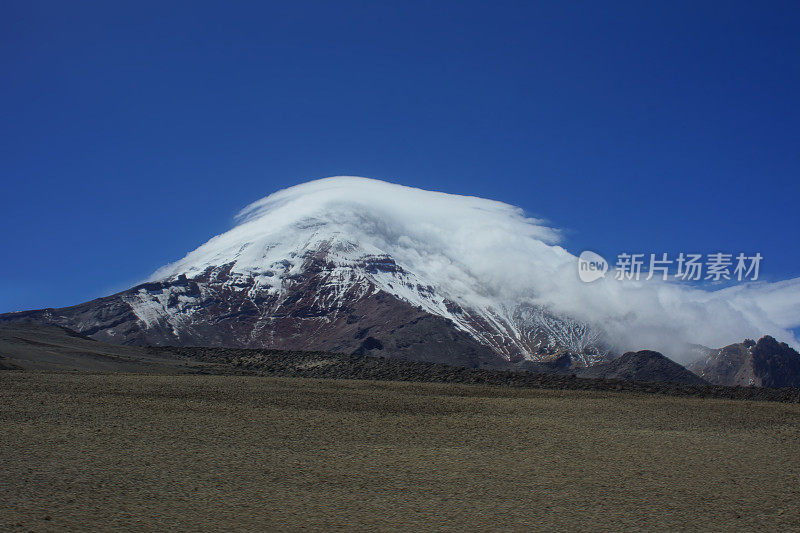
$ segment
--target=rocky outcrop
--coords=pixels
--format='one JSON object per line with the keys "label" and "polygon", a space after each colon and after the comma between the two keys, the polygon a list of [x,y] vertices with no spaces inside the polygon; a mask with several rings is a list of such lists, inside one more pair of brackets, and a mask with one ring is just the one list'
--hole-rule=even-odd
{"label": "rocky outcrop", "polygon": [[615,360],[590,367],[580,372],[580,376],[585,377],[622,380],[640,382],[667,382],[689,384],[702,384],[707,383],[703,379],[672,360],[655,351],[644,350],[636,352],[627,352]]}
{"label": "rocky outcrop", "polygon": [[800,386],[800,354],[785,343],[780,343],[770,336],[765,336],[757,342],[748,339],[743,342],[730,345],[718,350],[712,350],[704,357],[688,366],[691,370],[711,383],[732,386],[754,386],[775,388]]}

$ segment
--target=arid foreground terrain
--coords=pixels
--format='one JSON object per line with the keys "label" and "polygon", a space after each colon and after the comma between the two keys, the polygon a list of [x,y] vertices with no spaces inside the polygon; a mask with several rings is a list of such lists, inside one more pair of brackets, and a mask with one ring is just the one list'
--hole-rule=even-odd
{"label": "arid foreground terrain", "polygon": [[606,392],[546,390],[460,385],[307,379],[245,376],[77,374],[9,371],[0,374],[0,528],[24,530],[166,530],[170,529],[253,530],[335,529],[482,530],[548,528],[595,530],[790,530],[800,525],[800,405]]}

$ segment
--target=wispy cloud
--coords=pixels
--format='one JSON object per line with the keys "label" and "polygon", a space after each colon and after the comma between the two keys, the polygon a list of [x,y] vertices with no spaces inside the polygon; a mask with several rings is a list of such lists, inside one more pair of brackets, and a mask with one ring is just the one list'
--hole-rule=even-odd
{"label": "wispy cloud", "polygon": [[798,346],[791,329],[800,326],[800,278],[774,283],[754,282],[718,290],[706,290],[679,283],[658,281],[620,282],[609,277],[590,284],[582,283],[577,276],[576,257],[563,247],[561,231],[526,215],[521,208],[492,200],[427,191],[365,178],[335,177],[305,183],[275,193],[246,207],[237,217],[238,225],[187,255],[184,259],[160,269],[152,278],[164,278],[184,273],[191,275],[211,266],[234,261],[236,270],[246,272],[263,269],[265,259],[303,246],[312,236],[316,239],[334,235],[351,240],[368,250],[390,254],[398,263],[465,305],[512,305],[523,302],[532,302],[602,327],[623,349],[654,348],[681,359],[686,342],[716,347],[766,333]]}

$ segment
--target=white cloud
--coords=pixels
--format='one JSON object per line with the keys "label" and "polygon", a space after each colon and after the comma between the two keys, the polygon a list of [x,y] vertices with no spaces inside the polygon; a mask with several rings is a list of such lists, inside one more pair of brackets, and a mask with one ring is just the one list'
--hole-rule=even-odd
{"label": "white cloud", "polygon": [[776,283],[750,283],[715,291],[702,290],[682,284],[661,282],[618,282],[608,277],[588,285],[577,278],[577,258],[560,246],[561,232],[540,220],[527,217],[521,208],[492,200],[434,192],[359,177],[334,177],[305,183],[275,193],[246,207],[238,216],[238,225],[192,252],[183,259],[156,272],[154,280],[186,273],[191,275],[212,266],[235,261],[235,272],[262,272],[270,261],[286,256],[312,242],[331,237],[352,240],[368,251],[389,253],[399,264],[466,305],[510,305],[527,301],[545,305],[555,310],[602,326],[625,349],[653,348],[681,359],[684,342],[716,347],[767,333],[798,346],[790,329],[800,326],[800,278]]}

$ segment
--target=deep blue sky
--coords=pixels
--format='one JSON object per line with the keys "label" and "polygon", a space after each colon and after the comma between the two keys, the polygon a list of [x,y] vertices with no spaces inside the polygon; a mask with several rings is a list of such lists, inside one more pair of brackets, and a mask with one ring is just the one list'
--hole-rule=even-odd
{"label": "deep blue sky", "polygon": [[577,254],[585,247],[612,256],[619,252],[761,251],[764,277],[775,280],[800,275],[797,235],[800,227],[800,4],[796,2],[228,2],[4,2],[0,5],[0,174],[3,183],[0,198],[0,311],[74,304],[128,287],[232,225],[234,214],[243,206],[278,189],[317,177],[344,174],[383,178],[403,184],[506,201],[567,229],[566,247]]}

